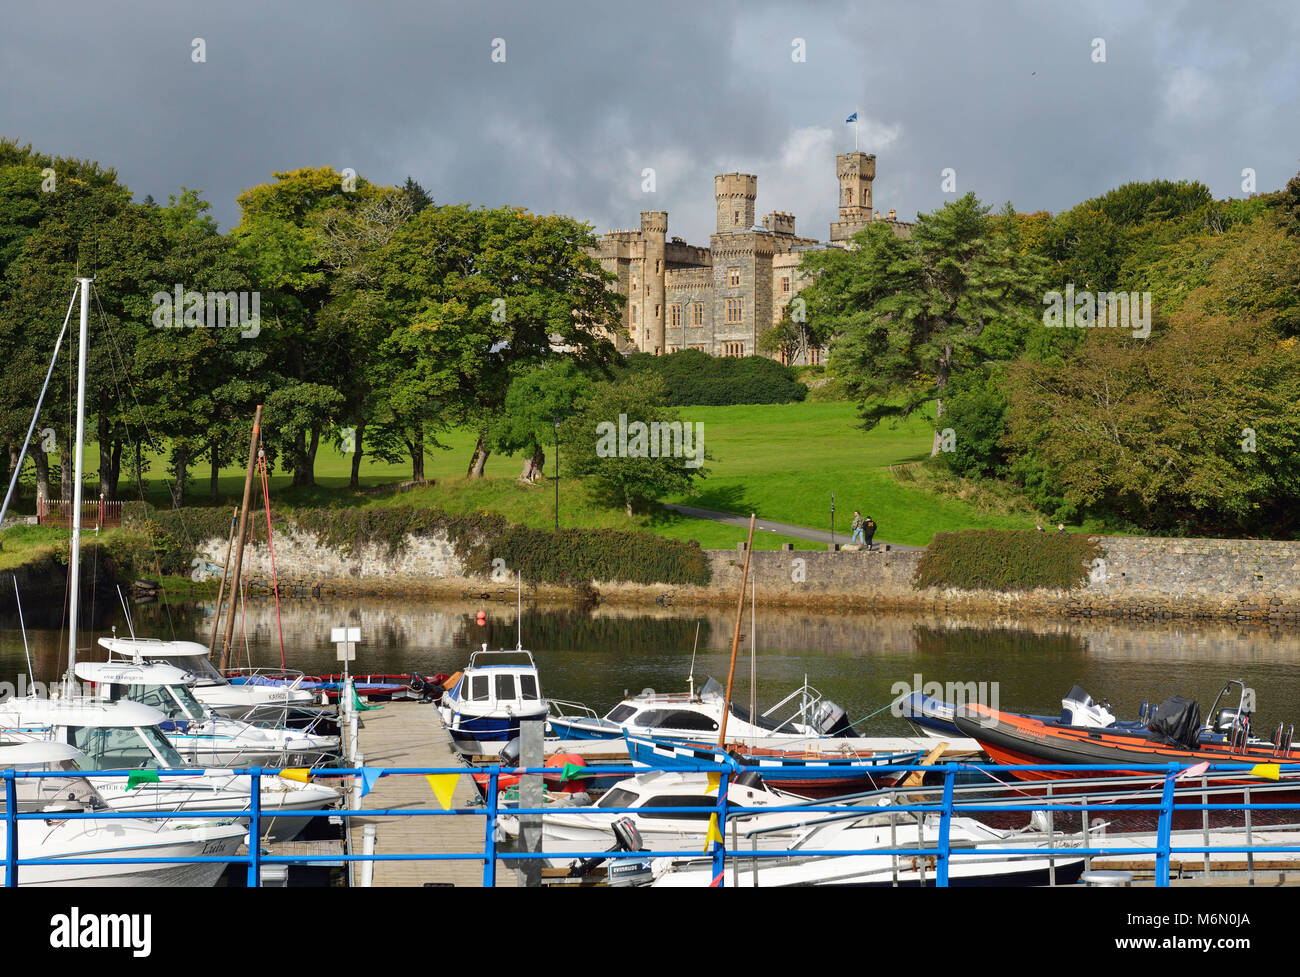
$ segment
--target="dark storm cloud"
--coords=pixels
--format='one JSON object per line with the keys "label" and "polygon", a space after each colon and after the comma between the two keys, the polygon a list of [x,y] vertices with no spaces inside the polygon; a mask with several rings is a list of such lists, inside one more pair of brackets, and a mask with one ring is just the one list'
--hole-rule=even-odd
{"label": "dark storm cloud", "polygon": [[[1020,210],[1061,209],[1126,181],[1158,177],[1200,179],[1219,196],[1241,196],[1241,170],[1254,168],[1260,191],[1277,187],[1296,171],[1300,107],[1294,52],[1300,48],[1300,15],[1290,5],[1136,4],[953,3],[864,6],[851,3],[482,4],[104,3],[9,7],[0,46],[6,96],[0,107],[0,132],[56,154],[91,157],[116,168],[137,194],[163,199],[183,186],[202,189],[225,227],[237,220],[236,194],[280,169],[321,165],[351,167],[376,182],[398,182],[412,174],[441,202],[508,203],[571,214],[603,228],[635,225],[641,209],[669,209],[672,232],[702,243],[713,226],[712,174],[736,169],[759,173],[758,211],[794,210],[802,233],[824,237],[835,208],[834,153],[853,148],[853,131],[842,120],[857,109],[863,150],[879,154],[876,205],[908,217],[943,204],[942,170],[955,169],[958,188],[996,206],[1011,198]],[[206,64],[190,60],[195,37],[206,42]],[[494,37],[505,40],[506,62],[491,60]],[[655,169],[655,193],[641,192],[645,168]],[[1106,62],[1093,62],[1093,38],[1105,41]],[[791,60],[795,38],[805,42],[806,62]]]}

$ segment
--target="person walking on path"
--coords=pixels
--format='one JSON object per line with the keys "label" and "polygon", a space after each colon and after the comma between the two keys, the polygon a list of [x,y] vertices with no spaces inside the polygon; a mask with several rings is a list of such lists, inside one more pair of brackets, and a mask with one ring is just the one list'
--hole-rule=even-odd
{"label": "person walking on path", "polygon": [[858,510],[854,510],[854,514],[852,522],[852,543],[860,543],[864,542],[863,533],[864,522],[863,518]]}
{"label": "person walking on path", "polygon": [[874,520],[868,515],[863,523],[863,532],[865,535],[865,543],[869,552],[873,551],[873,544],[872,542],[877,526]]}

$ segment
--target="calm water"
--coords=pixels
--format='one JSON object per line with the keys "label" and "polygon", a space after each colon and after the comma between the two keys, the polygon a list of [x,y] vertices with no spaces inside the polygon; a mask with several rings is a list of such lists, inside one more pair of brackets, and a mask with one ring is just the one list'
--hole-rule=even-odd
{"label": "calm water", "polygon": [[[1267,736],[1278,721],[1294,722],[1300,710],[1300,633],[1238,628],[1205,623],[1149,625],[947,618],[904,614],[829,615],[759,607],[757,617],[757,701],[762,710],[807,679],[859,720],[889,705],[895,682],[997,682],[1000,708],[1057,714],[1061,696],[1075,683],[1112,702],[1121,715],[1134,716],[1141,702],[1178,694],[1199,700],[1204,711],[1226,679],[1239,678],[1258,691],[1257,729]],[[524,604],[522,642],[535,653],[547,696],[586,703],[603,714],[628,690],[685,691],[698,624],[700,628],[695,674],[725,680],[735,612],[721,609],[599,607],[591,611]],[[339,670],[329,635],[330,626],[359,625],[363,634],[354,671],[448,673],[463,666],[471,649],[515,646],[516,620],[514,602],[349,600],[340,602],[288,601],[281,608],[286,664],[310,673]],[[209,642],[212,603],[173,608],[139,607],[132,610],[139,635]],[[256,665],[280,664],[274,602],[251,602],[236,629],[241,656]],[[56,679],[66,658],[66,638],[56,629],[27,630],[37,679]],[[0,618],[0,681],[14,682],[26,670],[22,637],[15,619]],[[125,635],[122,610],[99,605],[94,629],[79,635],[80,658],[105,658],[93,641],[115,626]],[[747,611],[736,681],[738,700],[750,698],[749,620]],[[907,724],[884,709],[862,726],[876,736],[908,731]],[[475,626],[475,613],[482,608],[489,614],[487,627]]]}

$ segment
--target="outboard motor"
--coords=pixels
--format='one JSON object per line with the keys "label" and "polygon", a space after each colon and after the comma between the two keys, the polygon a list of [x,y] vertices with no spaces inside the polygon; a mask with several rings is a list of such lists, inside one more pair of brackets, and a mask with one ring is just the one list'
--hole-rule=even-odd
{"label": "outboard motor", "polygon": [[[623,816],[612,823],[611,830],[614,836],[614,845],[606,850],[611,853],[621,851],[636,852],[647,851],[632,818]],[[575,861],[569,871],[569,877],[576,878],[584,875],[608,859],[597,857]],[[611,879],[611,884],[631,885],[636,884],[629,880],[615,884]],[[639,868],[635,863],[629,863]]]}
{"label": "outboard motor", "polygon": [[1088,693],[1076,684],[1062,701],[1061,725],[1091,728],[1104,728],[1114,725],[1116,718],[1105,706],[1097,704]]}
{"label": "outboard motor", "polygon": [[821,735],[830,737],[839,736],[854,736],[855,732],[848,720],[844,709],[829,699],[822,699],[813,708],[811,719],[811,725]]}
{"label": "outboard motor", "polygon": [[507,742],[498,753],[498,757],[502,764],[506,766],[517,767],[521,756],[521,744],[520,737],[516,736]]}

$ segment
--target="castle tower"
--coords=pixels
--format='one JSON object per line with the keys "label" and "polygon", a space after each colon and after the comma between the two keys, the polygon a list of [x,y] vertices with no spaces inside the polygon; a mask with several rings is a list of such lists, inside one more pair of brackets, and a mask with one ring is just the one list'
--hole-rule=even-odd
{"label": "castle tower", "polygon": [[840,221],[846,223],[859,223],[869,220],[872,208],[872,185],[876,169],[876,156],[859,152],[837,155],[837,174],[839,185],[839,207]]}
{"label": "castle tower", "polygon": [[715,176],[715,196],[717,204],[717,234],[731,234],[747,232],[754,226],[757,175],[732,173]]}
{"label": "castle tower", "polygon": [[643,294],[642,335],[636,338],[641,349],[657,355],[666,351],[665,338],[666,311],[665,306],[665,249],[668,215],[665,211],[642,211],[641,216],[641,234],[644,245]]}

